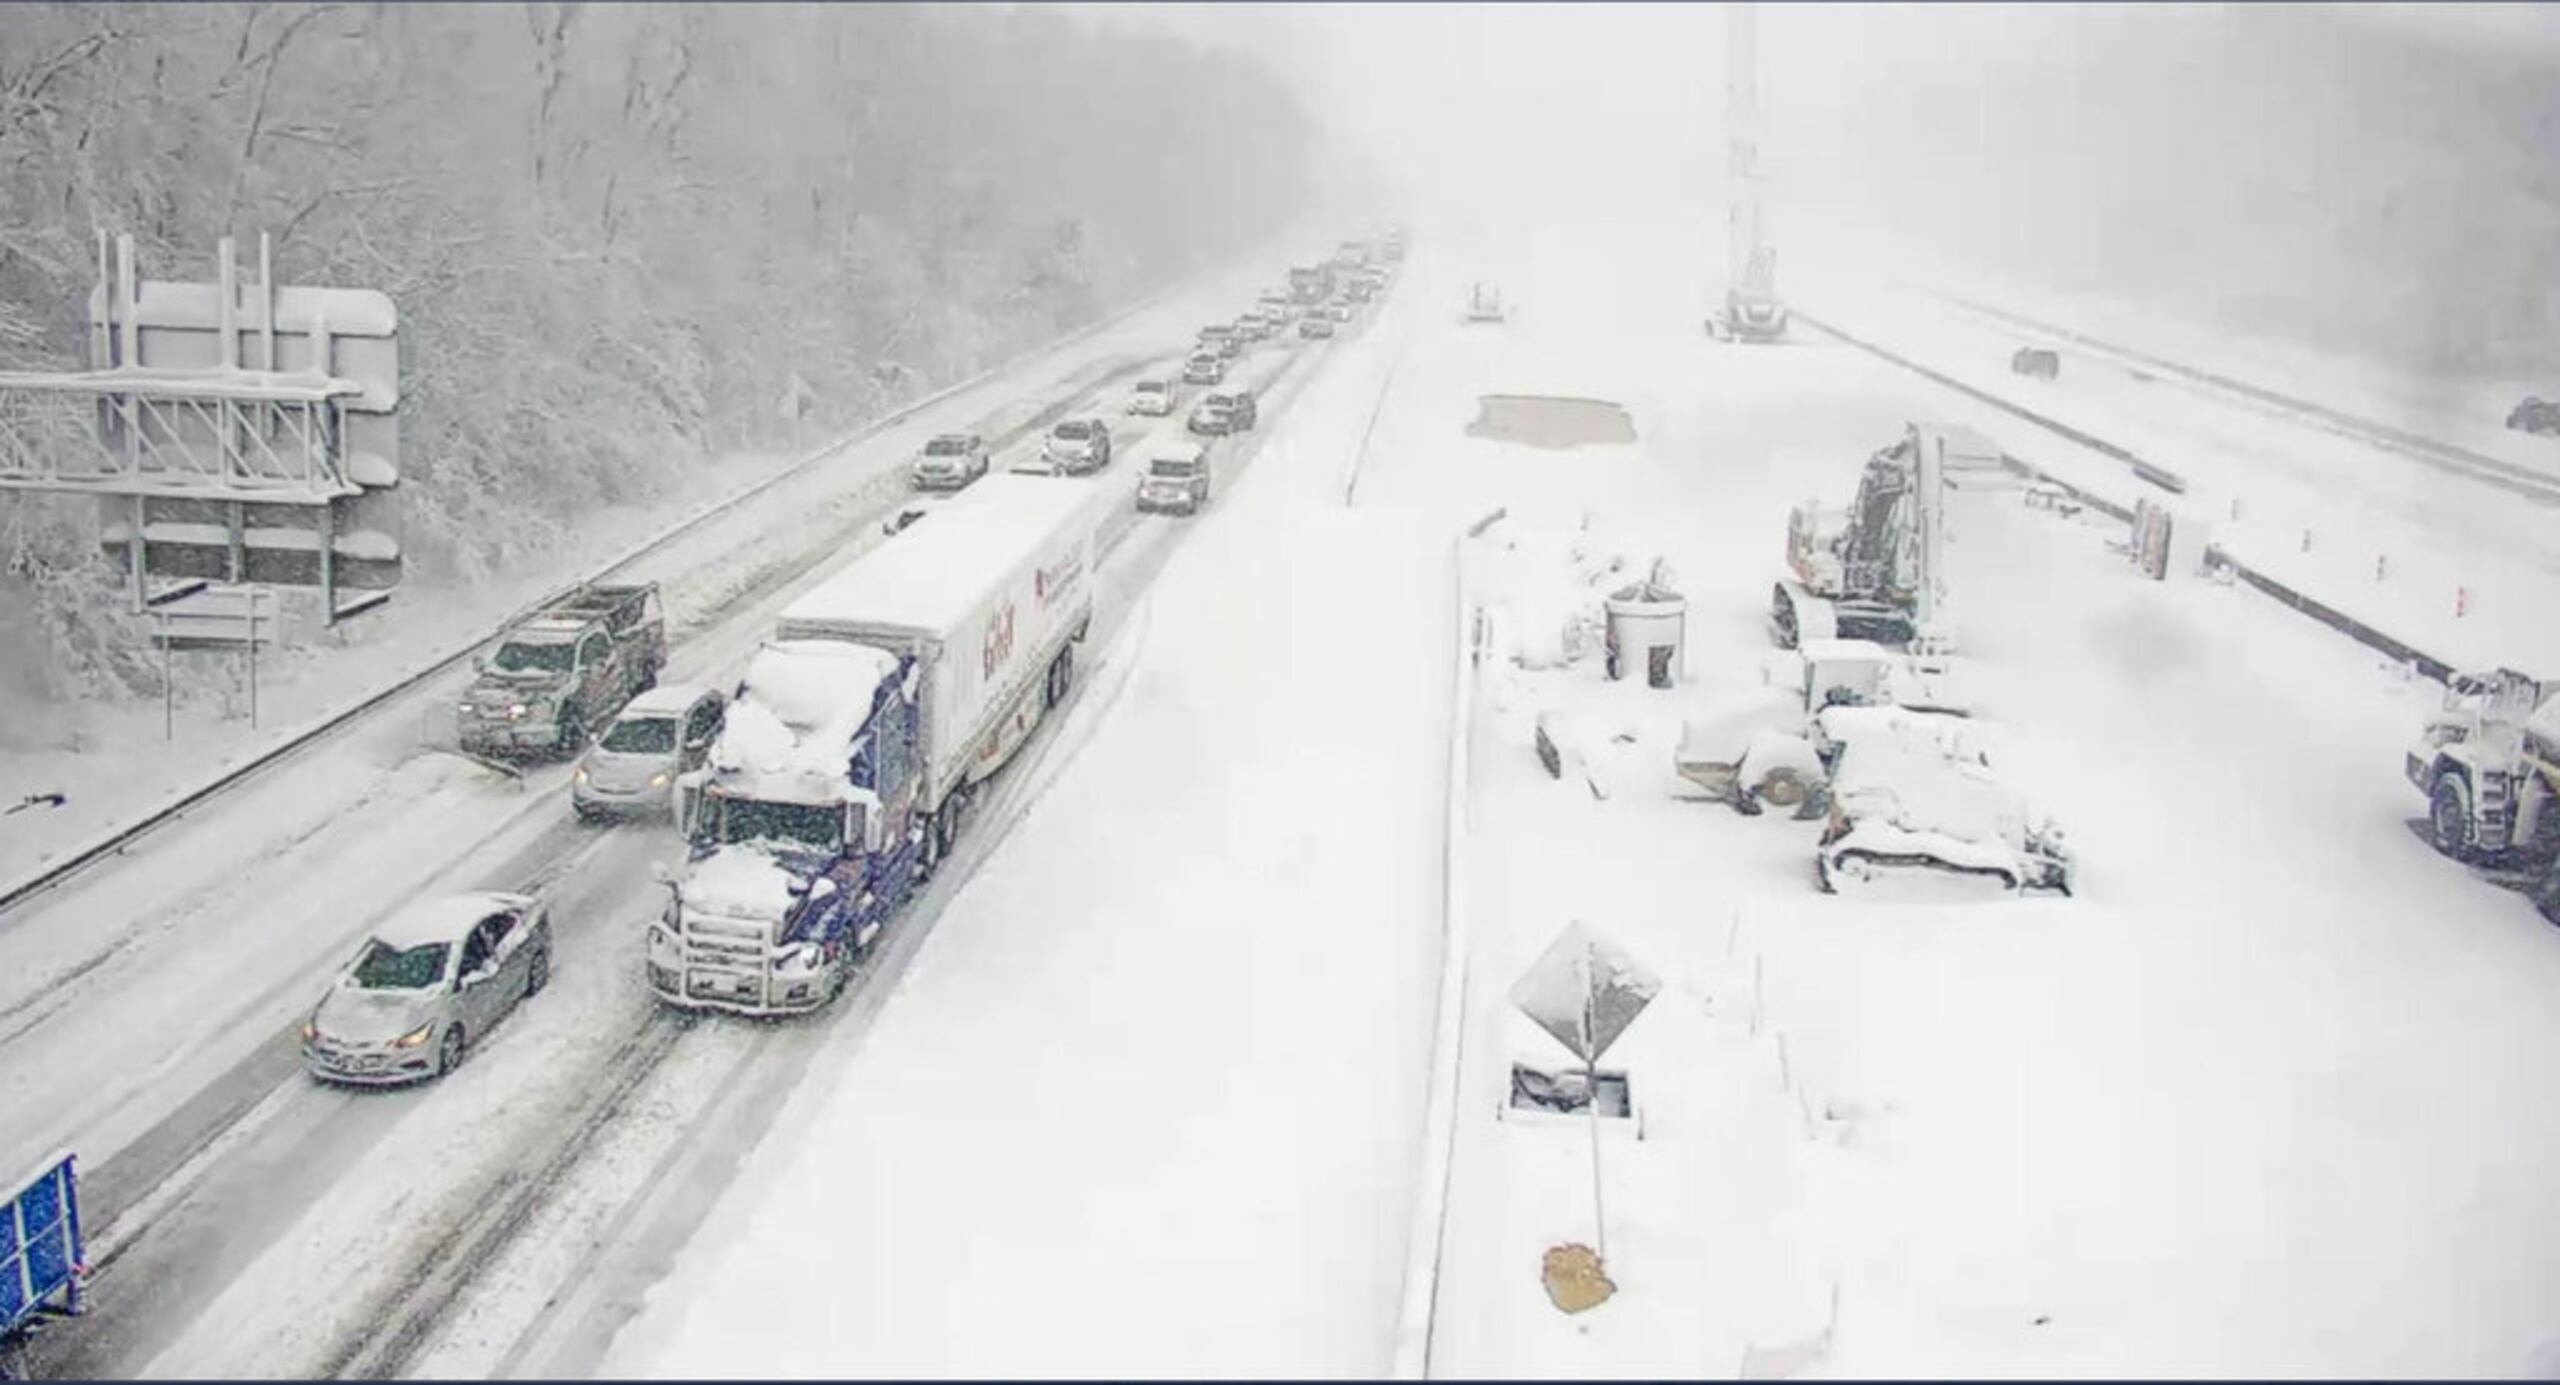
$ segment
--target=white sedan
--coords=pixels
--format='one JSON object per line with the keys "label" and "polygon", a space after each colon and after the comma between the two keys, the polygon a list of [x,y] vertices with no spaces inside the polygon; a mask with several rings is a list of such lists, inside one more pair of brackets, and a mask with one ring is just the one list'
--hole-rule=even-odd
{"label": "white sedan", "polygon": [[382,923],[348,964],[302,1029],[304,1061],[312,1076],[328,1081],[374,1085],[404,1083],[440,1076],[461,1063],[471,1047],[520,1002],[544,988],[551,968],[552,932],[546,907],[530,894],[474,893],[413,902]]}

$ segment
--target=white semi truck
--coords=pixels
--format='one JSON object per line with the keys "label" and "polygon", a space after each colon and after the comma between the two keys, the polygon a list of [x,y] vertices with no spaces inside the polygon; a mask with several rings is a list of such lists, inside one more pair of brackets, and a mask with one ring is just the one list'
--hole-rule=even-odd
{"label": "white semi truck", "polygon": [[672,898],[648,939],[648,981],[662,1001],[684,1007],[766,1015],[817,1009],[838,993],[885,926],[948,855],[980,783],[1006,763],[1073,684],[1075,647],[1091,624],[1098,494],[1089,482],[998,474],[977,482],[924,524],[885,543],[787,607],[741,681],[709,765],[684,783],[689,856],[680,872],[661,872]]}

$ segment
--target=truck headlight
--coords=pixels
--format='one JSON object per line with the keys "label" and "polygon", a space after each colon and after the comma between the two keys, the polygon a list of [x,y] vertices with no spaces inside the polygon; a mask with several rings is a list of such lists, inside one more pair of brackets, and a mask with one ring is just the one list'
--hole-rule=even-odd
{"label": "truck headlight", "polygon": [[431,1035],[435,1027],[434,1021],[430,1021],[392,1041],[393,1046],[404,1049],[417,1047],[425,1043]]}
{"label": "truck headlight", "polygon": [[509,720],[517,720],[523,718],[527,713],[528,709],[526,705],[521,703],[510,704],[508,711]]}
{"label": "truck headlight", "polygon": [[580,765],[574,773],[574,782],[579,785],[585,785],[590,782],[591,774],[588,766]]}
{"label": "truck headlight", "polygon": [[670,775],[666,772],[662,771],[652,776],[649,782],[649,787],[653,789],[664,788],[670,783]]}
{"label": "truck headlight", "polygon": [[675,936],[664,925],[653,923],[649,928],[647,940],[651,951],[673,951],[676,946]]}
{"label": "truck headlight", "polygon": [[782,969],[807,972],[818,970],[824,963],[824,950],[818,943],[804,942],[787,949],[778,960]]}

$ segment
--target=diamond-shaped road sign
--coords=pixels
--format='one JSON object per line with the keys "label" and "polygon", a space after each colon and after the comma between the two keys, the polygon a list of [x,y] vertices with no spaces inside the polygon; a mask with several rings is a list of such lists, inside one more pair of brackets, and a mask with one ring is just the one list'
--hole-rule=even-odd
{"label": "diamond-shaped road sign", "polygon": [[1567,927],[1523,976],[1509,993],[1514,1005],[1586,1063],[1594,1065],[1659,992],[1661,980],[1624,951],[1577,922]]}

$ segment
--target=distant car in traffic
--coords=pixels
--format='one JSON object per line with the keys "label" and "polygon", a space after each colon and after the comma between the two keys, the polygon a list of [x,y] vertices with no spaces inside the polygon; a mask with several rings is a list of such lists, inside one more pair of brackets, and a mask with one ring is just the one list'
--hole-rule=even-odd
{"label": "distant car in traffic", "polygon": [[1136,382],[1123,409],[1131,415],[1154,416],[1167,416],[1172,412],[1174,391],[1171,382],[1159,379],[1146,379]]}
{"label": "distant car in traffic", "polygon": [[2506,418],[2505,428],[2537,435],[2560,435],[2560,404],[2529,395],[2515,407]]}
{"label": "distant car in traffic", "polygon": [[1311,312],[1298,323],[1298,334],[1303,339],[1317,339],[1330,338],[1336,335],[1334,320],[1320,312]]}
{"label": "distant car in traffic", "polygon": [[430,899],[408,905],[376,928],[301,1029],[306,1070],[323,1081],[375,1085],[405,1083],[439,1076],[459,1065],[475,1043],[526,998],[544,989],[550,972],[553,938],[547,908],[529,894],[475,893]]}
{"label": "distant car in traffic", "polygon": [[1060,471],[1068,475],[1083,475],[1104,470],[1111,462],[1112,440],[1108,426],[1096,418],[1070,418],[1061,421],[1053,427],[1043,443],[1043,455],[1056,463]]}
{"label": "distant car in traffic", "polygon": [[1158,445],[1149,457],[1136,494],[1137,509],[1192,515],[1208,503],[1210,490],[1210,466],[1206,450],[1198,443],[1169,442]]}
{"label": "distant car in traffic", "polygon": [[572,779],[572,806],[581,821],[598,821],[606,817],[671,810],[674,778],[701,766],[720,730],[726,709],[725,695],[708,687],[663,684],[634,698],[583,757]]}
{"label": "distant car in traffic", "polygon": [[962,488],[987,474],[990,460],[985,442],[977,434],[955,433],[939,435],[929,440],[913,464],[911,475],[913,485],[919,490],[954,490]]}
{"label": "distant car in traffic", "polygon": [[1249,391],[1209,393],[1196,404],[1186,423],[1187,430],[1196,434],[1222,435],[1253,429],[1258,421],[1258,405]]}
{"label": "distant car in traffic", "polygon": [[1223,382],[1225,368],[1223,360],[1215,354],[1203,352],[1193,355],[1186,361],[1183,372],[1183,381],[1191,384],[1214,385]]}
{"label": "distant car in traffic", "polygon": [[1348,298],[1333,300],[1324,306],[1324,314],[1337,323],[1346,323],[1352,320],[1355,314],[1355,308]]}

